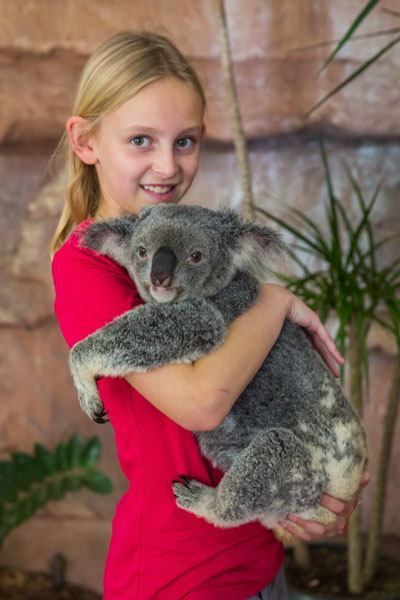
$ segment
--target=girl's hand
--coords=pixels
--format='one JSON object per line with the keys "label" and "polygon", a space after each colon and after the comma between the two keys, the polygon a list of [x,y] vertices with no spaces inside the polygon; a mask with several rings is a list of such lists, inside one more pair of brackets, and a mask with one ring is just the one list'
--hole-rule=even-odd
{"label": "girl's hand", "polygon": [[[329,525],[324,525],[318,522],[305,520],[293,515],[289,515],[285,521],[279,522],[279,525],[295,536],[300,541],[311,541],[320,539],[333,537],[339,534],[347,534],[348,520],[352,512],[358,507],[361,502],[361,493],[363,489],[368,483],[370,478],[369,473],[365,471],[357,493],[354,498],[346,502],[342,501],[327,494],[322,494],[320,504],[335,514],[336,518],[334,522]],[[292,523],[298,524],[305,532],[299,533],[298,529],[293,527]]]}
{"label": "girl's hand", "polygon": [[339,374],[337,364],[343,365],[345,361],[339,352],[331,336],[320,320],[319,316],[311,309],[299,298],[282,286],[274,284],[266,284],[267,292],[270,287],[276,288],[280,286],[282,293],[286,296],[285,300],[288,304],[286,318],[296,324],[304,328],[315,348],[320,354],[334,375],[338,378]]}

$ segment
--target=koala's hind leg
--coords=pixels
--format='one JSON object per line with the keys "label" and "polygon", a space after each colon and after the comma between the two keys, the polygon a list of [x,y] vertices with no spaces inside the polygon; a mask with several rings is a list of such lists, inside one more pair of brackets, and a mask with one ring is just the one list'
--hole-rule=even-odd
{"label": "koala's hind leg", "polygon": [[278,520],[286,517],[288,513],[298,513],[304,509],[317,505],[324,485],[325,478],[322,463],[312,457],[310,451],[290,430],[277,428],[262,431],[254,439],[248,447],[239,454],[216,488],[213,488],[183,476],[183,482],[173,482],[173,488],[178,506],[203,518],[216,526],[225,527],[235,526],[259,519],[268,527],[273,527]]}

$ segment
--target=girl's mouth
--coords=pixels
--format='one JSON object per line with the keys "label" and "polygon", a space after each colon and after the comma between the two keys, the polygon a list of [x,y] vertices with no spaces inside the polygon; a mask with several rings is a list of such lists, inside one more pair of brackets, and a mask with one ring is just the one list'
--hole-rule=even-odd
{"label": "girl's mouth", "polygon": [[149,196],[153,199],[161,202],[165,202],[172,199],[175,195],[177,184],[173,185],[140,185],[141,189]]}

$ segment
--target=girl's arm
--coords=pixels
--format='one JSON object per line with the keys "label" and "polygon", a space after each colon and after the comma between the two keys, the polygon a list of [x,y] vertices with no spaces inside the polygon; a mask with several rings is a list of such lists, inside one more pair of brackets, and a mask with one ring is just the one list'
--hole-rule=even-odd
{"label": "girl's arm", "polygon": [[239,317],[229,326],[226,338],[221,347],[191,364],[172,364],[142,373],[132,373],[126,377],[127,381],[158,409],[184,428],[195,431],[215,429],[223,420],[239,396],[254,376],[277,339],[286,318],[304,327],[325,359],[328,365],[335,373],[335,361],[342,362],[332,340],[316,314],[284,287],[267,283],[262,289],[255,303],[245,314]]}

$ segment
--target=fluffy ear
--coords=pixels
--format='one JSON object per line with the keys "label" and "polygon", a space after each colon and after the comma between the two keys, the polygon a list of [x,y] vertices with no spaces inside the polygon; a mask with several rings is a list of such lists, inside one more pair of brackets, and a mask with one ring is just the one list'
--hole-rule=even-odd
{"label": "fluffy ear", "polygon": [[126,216],[120,218],[96,222],[90,225],[82,234],[80,240],[80,245],[84,247],[89,248],[99,254],[105,255],[113,259],[118,263],[124,266],[128,258],[129,241],[135,229],[137,218],[133,216]]}
{"label": "fluffy ear", "polygon": [[246,272],[252,275],[260,282],[264,282],[268,279],[268,275],[272,270],[274,260],[283,248],[280,236],[277,232],[265,226],[253,223],[245,222],[241,227],[238,233],[236,246],[233,252],[234,256],[234,263],[238,270]]}

